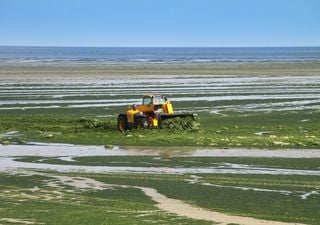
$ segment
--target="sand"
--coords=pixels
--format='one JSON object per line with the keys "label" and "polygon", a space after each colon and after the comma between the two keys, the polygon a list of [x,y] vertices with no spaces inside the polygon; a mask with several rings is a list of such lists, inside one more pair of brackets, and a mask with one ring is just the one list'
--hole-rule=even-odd
{"label": "sand", "polygon": [[52,176],[57,180],[63,185],[71,186],[71,187],[82,190],[87,189],[101,190],[113,188],[136,188],[141,190],[148,196],[157,203],[157,207],[162,210],[171,213],[189,218],[209,221],[216,222],[222,225],[226,225],[231,223],[243,225],[288,225],[292,224],[299,225],[304,225],[297,223],[289,223],[257,219],[248,217],[236,216],[230,215],[223,213],[217,212],[199,207],[191,205],[180,200],[169,198],[152,188],[136,186],[124,185],[106,184],[102,182],[89,178],[78,177],[56,176]]}
{"label": "sand", "polygon": [[119,78],[119,74],[124,79],[129,78],[125,76],[129,76],[132,77],[132,75],[138,76],[163,75],[242,75],[320,75],[320,62],[296,62],[250,63],[172,63],[168,64],[144,63],[134,64],[136,63],[114,64],[96,64],[70,65],[66,64],[62,66],[57,64],[47,65],[46,64],[36,65],[29,64],[23,65],[0,65],[0,78],[22,79],[39,78],[44,79],[54,76],[65,80],[70,78],[73,79],[79,77],[101,78],[110,77]]}

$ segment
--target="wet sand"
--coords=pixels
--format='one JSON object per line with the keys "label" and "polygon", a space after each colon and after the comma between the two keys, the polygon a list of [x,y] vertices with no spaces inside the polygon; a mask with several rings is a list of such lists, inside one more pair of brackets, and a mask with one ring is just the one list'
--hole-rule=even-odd
{"label": "wet sand", "polygon": [[299,225],[304,225],[299,223],[291,223],[281,222],[266,220],[257,219],[248,217],[229,215],[224,213],[217,212],[199,207],[192,205],[177,199],[170,198],[160,193],[155,189],[147,187],[124,185],[107,184],[93,179],[81,177],[52,176],[58,181],[52,186],[58,187],[62,185],[70,186],[74,188],[83,190],[87,189],[102,190],[106,189],[123,188],[134,188],[139,189],[143,191],[145,195],[149,197],[157,203],[157,207],[161,210],[163,210],[180,216],[184,216],[189,218],[202,220],[211,221],[218,223],[222,225],[234,224],[249,225],[288,225],[292,224]]}
{"label": "wet sand", "polygon": [[[27,156],[59,157],[66,161],[72,161],[73,157],[90,156],[126,156],[143,155],[158,156],[162,155],[180,157],[190,156],[197,157],[273,157],[296,158],[320,158],[320,150],[290,150],[248,149],[187,149],[161,149],[153,150],[152,148],[138,149],[131,148],[127,149],[116,147],[112,149],[106,149],[102,146],[89,146],[56,144],[32,143],[32,145],[0,145],[0,172],[13,172],[26,173],[31,169],[51,170],[61,172],[74,172],[105,173],[116,172],[179,174],[216,173],[251,174],[262,174],[291,175],[291,174],[320,176],[320,172],[309,170],[277,169],[257,167],[246,165],[229,164],[221,165],[217,168],[213,167],[201,168],[183,168],[123,167],[85,166],[47,164],[18,162],[14,160],[16,157]],[[55,80],[67,81],[72,82],[76,80],[102,80],[108,78],[122,79],[135,78],[153,78],[178,76],[176,77],[209,75],[262,76],[270,75],[281,76],[285,75],[292,76],[320,76],[320,62],[301,62],[299,63],[225,63],[208,64],[204,63],[194,64],[157,64],[89,65],[41,65],[5,66],[0,64],[0,80],[16,82],[49,82]],[[107,184],[88,178],[81,180],[70,177],[56,176],[55,178],[63,184],[73,186],[73,188],[102,190],[108,188],[136,188],[142,190],[145,194],[156,202],[159,209],[182,216],[227,224],[232,223],[250,225],[260,225],[264,224],[275,225],[286,225],[290,223],[260,220],[252,218],[229,215],[197,207],[177,199],[169,198],[152,188],[144,187]],[[3,218],[3,222],[20,222],[27,223],[30,221],[13,221],[9,218]]]}
{"label": "wet sand", "polygon": [[[112,63],[108,64],[102,63],[77,64],[67,63],[52,63],[0,64],[0,84],[4,89],[0,94],[5,99],[11,100],[1,102],[1,109],[6,110],[28,109],[32,110],[43,109],[52,109],[66,108],[87,108],[123,106],[133,102],[137,102],[137,99],[115,99],[111,97],[123,95],[136,95],[141,92],[141,82],[144,86],[144,91],[176,95],[185,95],[186,98],[176,97],[171,101],[208,101],[212,102],[249,100],[264,101],[270,100],[272,104],[264,102],[265,107],[259,110],[265,111],[265,108],[280,108],[291,109],[297,106],[300,110],[307,106],[309,110],[318,109],[318,85],[320,73],[320,62],[316,61],[301,62],[296,60],[288,62],[254,62],[202,63]],[[256,107],[255,104],[244,107],[236,105],[237,111],[244,111],[243,108]],[[190,99],[189,93],[200,95]],[[103,97],[103,99],[92,99],[92,97]],[[18,98],[16,102],[12,96]],[[32,97],[31,100],[23,97]],[[61,98],[72,98],[66,100]],[[37,97],[42,97],[40,101]],[[208,94],[203,96],[204,92]],[[157,84],[165,84],[157,86]]]}
{"label": "wet sand", "polygon": [[[140,186],[122,185],[104,183],[90,178],[47,174],[43,171],[90,173],[140,173],[163,174],[189,174],[191,179],[185,180],[192,184],[197,183],[199,178],[196,174],[220,173],[227,174],[258,174],[283,175],[320,176],[320,171],[316,170],[281,169],[239,164],[224,164],[208,167],[176,168],[160,167],[134,167],[100,166],[60,165],[41,163],[31,163],[14,161],[16,157],[23,156],[33,156],[56,157],[66,161],[72,161],[75,156],[107,156],[115,155],[122,156],[147,155],[156,156],[164,154],[168,157],[168,153],[175,157],[184,156],[192,156],[196,157],[201,156],[224,157],[230,156],[247,157],[276,157],[299,158],[320,158],[320,150],[274,150],[252,149],[187,149],[170,149],[163,150],[138,149],[125,149],[118,147],[111,149],[106,149],[102,146],[86,146],[66,144],[31,143],[28,145],[0,145],[0,172],[21,175],[19,176],[43,175],[54,179],[48,180],[48,186],[55,189],[56,192],[60,192],[62,187],[68,186],[82,191],[127,188],[132,188],[139,189],[147,196],[156,202],[156,206],[161,210],[181,216],[215,222],[225,225],[229,224],[254,225],[288,225],[292,224],[303,225],[299,223],[291,223],[263,220],[244,216],[232,215],[202,208],[178,199],[170,198],[159,192],[153,188]],[[292,194],[292,192],[281,190],[262,189],[245,187],[231,187],[243,190],[250,190],[266,192],[277,192],[285,194]],[[301,198],[305,199],[309,196],[314,194],[319,195],[318,191],[314,190],[312,191],[299,193]],[[206,185],[214,186],[217,184],[206,183],[201,184]],[[44,172],[33,172],[33,170],[39,170]],[[222,188],[225,186],[217,185]]]}
{"label": "wet sand", "polygon": [[320,62],[314,61],[309,62],[277,62],[255,63],[181,63],[165,63],[161,64],[157,63],[129,63],[107,64],[38,64],[28,64],[22,65],[18,64],[6,65],[0,65],[0,79],[8,78],[13,79],[42,79],[56,77],[63,80],[79,78],[80,77],[84,78],[88,77],[93,78],[100,78],[113,77],[119,79],[119,75],[124,79],[134,76],[155,76],[162,75],[166,76],[177,75],[320,75]]}

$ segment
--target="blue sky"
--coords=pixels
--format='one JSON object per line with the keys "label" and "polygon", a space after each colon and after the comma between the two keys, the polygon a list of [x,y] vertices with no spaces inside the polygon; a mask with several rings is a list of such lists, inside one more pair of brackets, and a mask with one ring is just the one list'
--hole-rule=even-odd
{"label": "blue sky", "polygon": [[211,46],[215,47],[232,46],[320,46],[320,0],[315,0],[0,0],[0,45],[62,46]]}

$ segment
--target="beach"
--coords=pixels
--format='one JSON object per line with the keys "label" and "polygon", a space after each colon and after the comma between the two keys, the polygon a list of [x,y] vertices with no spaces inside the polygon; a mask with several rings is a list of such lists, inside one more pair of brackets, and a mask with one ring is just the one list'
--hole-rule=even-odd
{"label": "beach", "polygon": [[90,0],[76,1],[2,0],[0,6],[0,225],[258,225],[320,225],[320,2],[316,0],[213,1],[209,0],[197,1],[168,0],[154,1],[110,0],[106,1]]}
{"label": "beach", "polygon": [[[285,53],[276,49],[258,49],[243,55],[238,53],[239,49],[224,50],[223,58],[210,54],[198,55],[188,49],[185,57],[182,50],[163,51],[159,57],[155,51],[141,59],[141,55],[127,55],[128,50],[120,49],[117,57],[106,54],[102,59],[94,53],[91,58],[86,55],[93,49],[73,49],[77,55],[68,55],[69,49],[62,49],[66,56],[52,54],[51,50],[28,57],[24,55],[0,57],[0,169],[1,187],[5,190],[0,196],[4,199],[1,223],[48,224],[80,224],[85,220],[90,224],[98,224],[102,217],[114,224],[149,224],[151,220],[168,224],[210,224],[214,222],[249,225],[264,224],[284,225],[295,224],[318,224],[319,199],[320,99],[320,57],[313,55],[296,54],[296,49],[286,49]],[[168,97],[177,113],[193,112],[195,118],[193,130],[164,127],[160,129],[137,129],[119,132],[116,126],[117,116],[133,104],[140,104],[144,93],[159,93]],[[77,214],[76,220],[63,217],[65,210]],[[31,203],[33,216],[21,216],[21,212],[29,212]],[[276,59],[268,51],[280,56]]]}
{"label": "beach", "polygon": [[21,79],[25,78],[32,79],[40,79],[51,78],[54,76],[64,79],[70,79],[78,77],[111,77],[126,78],[126,76],[152,76],[152,77],[160,75],[164,76],[177,75],[191,75],[249,75],[255,76],[272,75],[282,76],[280,75],[320,75],[320,62],[316,61],[313,62],[289,62],[245,63],[174,63],[168,64],[146,63],[133,63],[99,64],[94,63],[86,64],[62,64],[56,64],[48,65],[44,63],[39,65],[27,64],[0,64],[0,78]]}

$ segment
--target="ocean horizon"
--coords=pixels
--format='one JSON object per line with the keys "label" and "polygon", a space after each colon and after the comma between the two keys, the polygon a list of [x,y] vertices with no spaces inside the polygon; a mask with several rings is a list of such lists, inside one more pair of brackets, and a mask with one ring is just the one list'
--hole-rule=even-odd
{"label": "ocean horizon", "polygon": [[270,62],[303,62],[320,61],[320,47],[62,47],[28,46],[0,46],[0,65],[15,64],[51,64],[68,63],[79,64],[102,63],[106,64],[111,63],[228,63],[255,62],[259,63]]}

